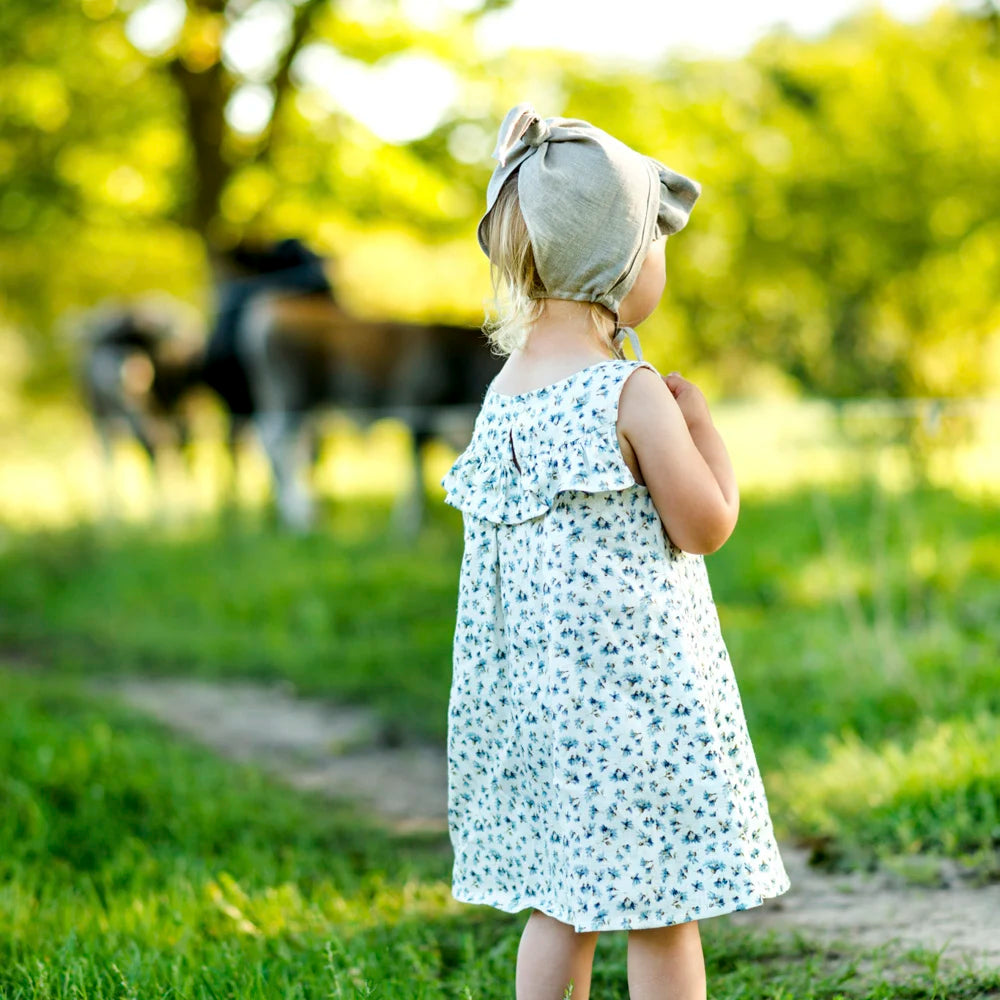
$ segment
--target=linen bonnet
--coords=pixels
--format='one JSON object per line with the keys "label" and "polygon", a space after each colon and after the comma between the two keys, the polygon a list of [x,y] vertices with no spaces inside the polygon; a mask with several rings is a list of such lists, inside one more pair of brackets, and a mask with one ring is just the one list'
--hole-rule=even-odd
{"label": "linen bonnet", "polygon": [[487,208],[477,227],[477,240],[488,257],[487,223],[503,184],[517,171],[518,196],[540,279],[546,288],[545,297],[598,302],[610,310],[615,318],[614,346],[618,349],[626,332],[638,359],[642,359],[638,338],[632,329],[619,327],[619,306],[635,281],[651,241],[682,230],[702,189],[699,183],[642,154],[585,120],[557,117],[542,119],[529,103],[519,104],[509,111],[502,122],[493,155],[498,161],[487,187]]}

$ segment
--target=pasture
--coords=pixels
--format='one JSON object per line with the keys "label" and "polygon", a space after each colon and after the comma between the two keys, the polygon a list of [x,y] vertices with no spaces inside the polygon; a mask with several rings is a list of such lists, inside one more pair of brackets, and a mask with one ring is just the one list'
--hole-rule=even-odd
{"label": "pasture", "polygon": [[[526,100],[543,116],[583,118],[702,186],[691,224],[667,250],[664,300],[642,326],[642,349],[661,372],[677,371],[703,389],[734,464],[742,505],[735,534],[705,563],[792,888],[781,897],[701,924],[712,1000],[1000,1000],[1000,247],[998,2],[774,4],[679,10],[652,2],[575,5],[570,32],[559,4],[508,0],[4,0],[0,10],[0,460],[0,1000],[498,1000],[512,996],[523,914],[458,904],[451,895],[452,850],[441,820],[462,520],[443,500],[440,479],[468,439],[472,414],[438,410],[473,398],[499,363],[468,335],[496,313],[488,263],[475,239],[503,113]],[[596,948],[593,1000],[626,996],[627,934],[607,933]],[[313,506],[297,475],[312,443],[294,433],[299,417],[314,421]],[[262,423],[239,443],[234,467],[224,442],[251,412]],[[133,436],[98,447],[86,410],[108,431],[129,427]],[[425,447],[421,482],[412,474],[407,419]],[[582,212],[618,211],[612,198],[578,201]],[[163,452],[154,475],[135,436]]]}
{"label": "pasture", "polygon": [[[461,520],[431,484],[428,520],[415,544],[400,544],[385,534],[392,491],[362,492],[400,444],[391,427],[377,426],[367,438],[349,433],[331,444],[341,463],[356,447],[366,460],[325,501],[323,530],[302,538],[282,534],[250,494],[236,517],[197,511],[157,526],[142,488],[128,500],[136,513],[116,527],[77,518],[84,500],[66,479],[49,524],[7,509],[0,553],[2,832],[0,997],[450,997],[488,1000],[506,995],[522,919],[456,903],[449,895],[450,851],[446,835],[392,835],[355,811],[277,785],[252,768],[220,760],[116,702],[98,703],[83,679],[108,674],[286,679],[299,691],[375,707],[387,741],[444,740]],[[986,464],[992,420],[950,440],[946,413],[942,442],[920,458],[884,420],[862,446],[858,421],[838,426],[805,407],[793,419],[770,420],[767,440],[740,407],[716,415],[741,477],[743,504],[737,532],[706,561],[780,839],[811,846],[815,863],[835,872],[880,867],[932,885],[947,865],[975,884],[1000,879],[999,498]],[[713,995],[720,998],[973,997],[1000,995],[1000,975],[940,966],[931,954],[905,962],[729,926],[723,917],[702,930]],[[625,935],[609,933],[598,947],[593,996],[618,996],[624,982]],[[41,493],[28,477],[33,466],[57,479],[68,461],[87,462],[85,433],[62,435],[63,464],[25,455],[15,497]],[[438,478],[452,457],[445,447],[429,456],[429,472]],[[146,475],[127,458],[124,478]]]}

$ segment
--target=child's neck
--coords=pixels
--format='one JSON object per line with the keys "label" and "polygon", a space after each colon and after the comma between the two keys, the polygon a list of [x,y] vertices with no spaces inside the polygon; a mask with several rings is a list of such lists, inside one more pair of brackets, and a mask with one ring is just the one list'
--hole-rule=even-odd
{"label": "child's neck", "polygon": [[613,332],[613,321],[608,314],[605,318],[605,328],[598,331],[591,317],[590,303],[558,299],[545,299],[541,315],[529,328],[525,344],[517,352],[524,361],[552,360],[556,358],[583,359],[592,357],[596,361],[613,358],[614,353],[610,343]]}

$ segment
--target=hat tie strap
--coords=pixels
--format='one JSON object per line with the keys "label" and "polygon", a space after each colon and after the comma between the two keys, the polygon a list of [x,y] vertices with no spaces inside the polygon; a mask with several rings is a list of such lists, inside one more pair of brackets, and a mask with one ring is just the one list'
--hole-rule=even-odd
{"label": "hat tie strap", "polygon": [[613,343],[616,348],[620,350],[625,336],[627,336],[637,360],[642,361],[643,357],[637,333],[631,327],[625,326],[617,329],[613,338]]}

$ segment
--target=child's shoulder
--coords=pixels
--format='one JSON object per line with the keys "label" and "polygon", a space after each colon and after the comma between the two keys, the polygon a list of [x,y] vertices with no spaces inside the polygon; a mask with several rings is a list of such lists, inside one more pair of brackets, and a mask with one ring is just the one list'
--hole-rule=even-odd
{"label": "child's shoulder", "polygon": [[662,419],[664,408],[674,408],[677,404],[664,378],[654,366],[647,362],[636,362],[621,382],[617,403],[617,427],[628,435],[630,429],[638,430],[649,426],[651,419]]}
{"label": "child's shoulder", "polygon": [[620,377],[619,406],[640,409],[651,401],[666,388],[663,378],[654,365],[647,361],[623,360],[618,370]]}

